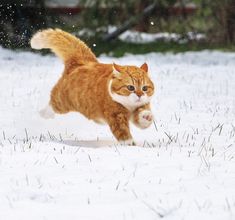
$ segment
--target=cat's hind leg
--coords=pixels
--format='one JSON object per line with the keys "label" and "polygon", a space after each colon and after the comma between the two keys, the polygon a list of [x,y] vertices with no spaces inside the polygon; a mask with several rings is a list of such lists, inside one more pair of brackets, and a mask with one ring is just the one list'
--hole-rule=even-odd
{"label": "cat's hind leg", "polygon": [[46,119],[53,119],[55,117],[55,113],[53,109],[49,103],[47,106],[39,111],[40,116]]}

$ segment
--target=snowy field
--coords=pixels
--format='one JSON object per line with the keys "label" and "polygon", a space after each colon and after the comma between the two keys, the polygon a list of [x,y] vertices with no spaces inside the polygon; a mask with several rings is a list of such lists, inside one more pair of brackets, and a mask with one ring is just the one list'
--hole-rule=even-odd
{"label": "snowy field", "polygon": [[27,52],[14,52],[0,48],[0,130],[0,220],[7,220],[146,220],[164,219],[171,220],[203,220],[230,220],[235,219],[235,61],[235,53],[209,52],[191,52],[174,55],[168,54],[127,55],[119,59],[105,56],[100,57],[101,62],[140,65],[146,61],[149,65],[151,74],[157,88],[152,107],[156,122],[148,130],[140,130],[132,125],[132,133],[139,146],[130,147],[117,145],[108,127],[96,124],[75,113],[59,115],[54,120],[43,120],[37,112],[48,103],[50,90],[62,72],[63,66],[59,59],[52,56],[43,56]]}

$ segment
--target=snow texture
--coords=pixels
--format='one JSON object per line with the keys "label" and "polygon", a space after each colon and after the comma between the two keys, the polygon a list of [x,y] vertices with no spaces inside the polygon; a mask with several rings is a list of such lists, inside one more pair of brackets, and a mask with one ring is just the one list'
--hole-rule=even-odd
{"label": "snow texture", "polygon": [[66,115],[58,115],[53,119],[46,120],[40,117],[39,110],[48,104],[50,90],[58,79],[63,69],[63,65],[58,58],[25,52],[15,52],[0,48],[0,122],[1,126],[0,141],[0,220],[63,220],[67,219],[90,220],[144,220],[166,219],[170,220],[193,219],[210,220],[231,220],[235,218],[235,161],[234,157],[235,133],[235,53],[227,53],[206,51],[175,54],[152,53],[145,55],[127,55],[121,58],[115,58],[104,56],[100,57],[101,62],[137,65],[148,62],[151,75],[156,85],[156,93],[152,104],[155,123],[145,130],[131,126],[133,135],[138,146],[121,146],[115,142],[108,127],[93,123],[77,113],[70,113]]}
{"label": "snow texture", "polygon": [[[118,39],[124,42],[138,44],[143,44],[155,42],[161,41],[159,42],[177,42],[181,44],[188,43],[186,42],[193,41],[202,41],[206,39],[206,35],[201,33],[193,32],[188,32],[183,35],[175,33],[164,32],[154,33],[149,33],[141,32],[133,30],[127,30],[118,37]],[[96,31],[86,28],[84,28],[78,32],[78,36],[82,36],[93,37],[96,35]],[[108,29],[108,33],[111,33],[117,30],[117,26],[109,26]],[[150,22],[151,25],[154,25],[154,22]],[[101,30],[105,28],[103,28],[98,29]]]}
{"label": "snow texture", "polygon": [[[186,43],[190,40],[195,41],[201,41],[206,39],[206,38],[205,34],[199,33],[190,32],[186,33],[184,37],[180,34],[174,33],[165,32],[155,33],[150,33],[140,32],[132,30],[127,30],[119,36],[119,39],[124,42],[135,43],[143,44],[148,43],[159,41],[171,42]],[[110,26],[108,32],[110,33],[116,30],[118,28],[114,26]]]}

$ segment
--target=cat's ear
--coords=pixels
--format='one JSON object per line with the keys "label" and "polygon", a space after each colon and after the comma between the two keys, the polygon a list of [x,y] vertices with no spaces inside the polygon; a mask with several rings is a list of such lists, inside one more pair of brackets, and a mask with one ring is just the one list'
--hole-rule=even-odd
{"label": "cat's ear", "polygon": [[113,73],[115,76],[119,76],[121,71],[121,67],[118,65],[114,63],[113,64]]}
{"label": "cat's ear", "polygon": [[113,64],[114,69],[118,72],[121,72],[121,66],[118,65],[114,63]]}
{"label": "cat's ear", "polygon": [[147,74],[148,72],[148,67],[147,63],[143,63],[145,64],[142,64],[140,68],[146,72]]}

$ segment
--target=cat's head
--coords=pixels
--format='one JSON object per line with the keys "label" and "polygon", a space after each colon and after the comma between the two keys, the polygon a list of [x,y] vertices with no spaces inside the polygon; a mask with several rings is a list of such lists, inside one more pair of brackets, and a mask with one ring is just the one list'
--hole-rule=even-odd
{"label": "cat's head", "polygon": [[148,72],[148,67],[145,62],[141,67],[131,66],[121,66],[113,63],[113,75],[109,83],[109,93],[113,100],[121,104],[129,110],[133,110],[150,102],[151,97],[153,96],[154,90],[154,83],[150,80]]}

